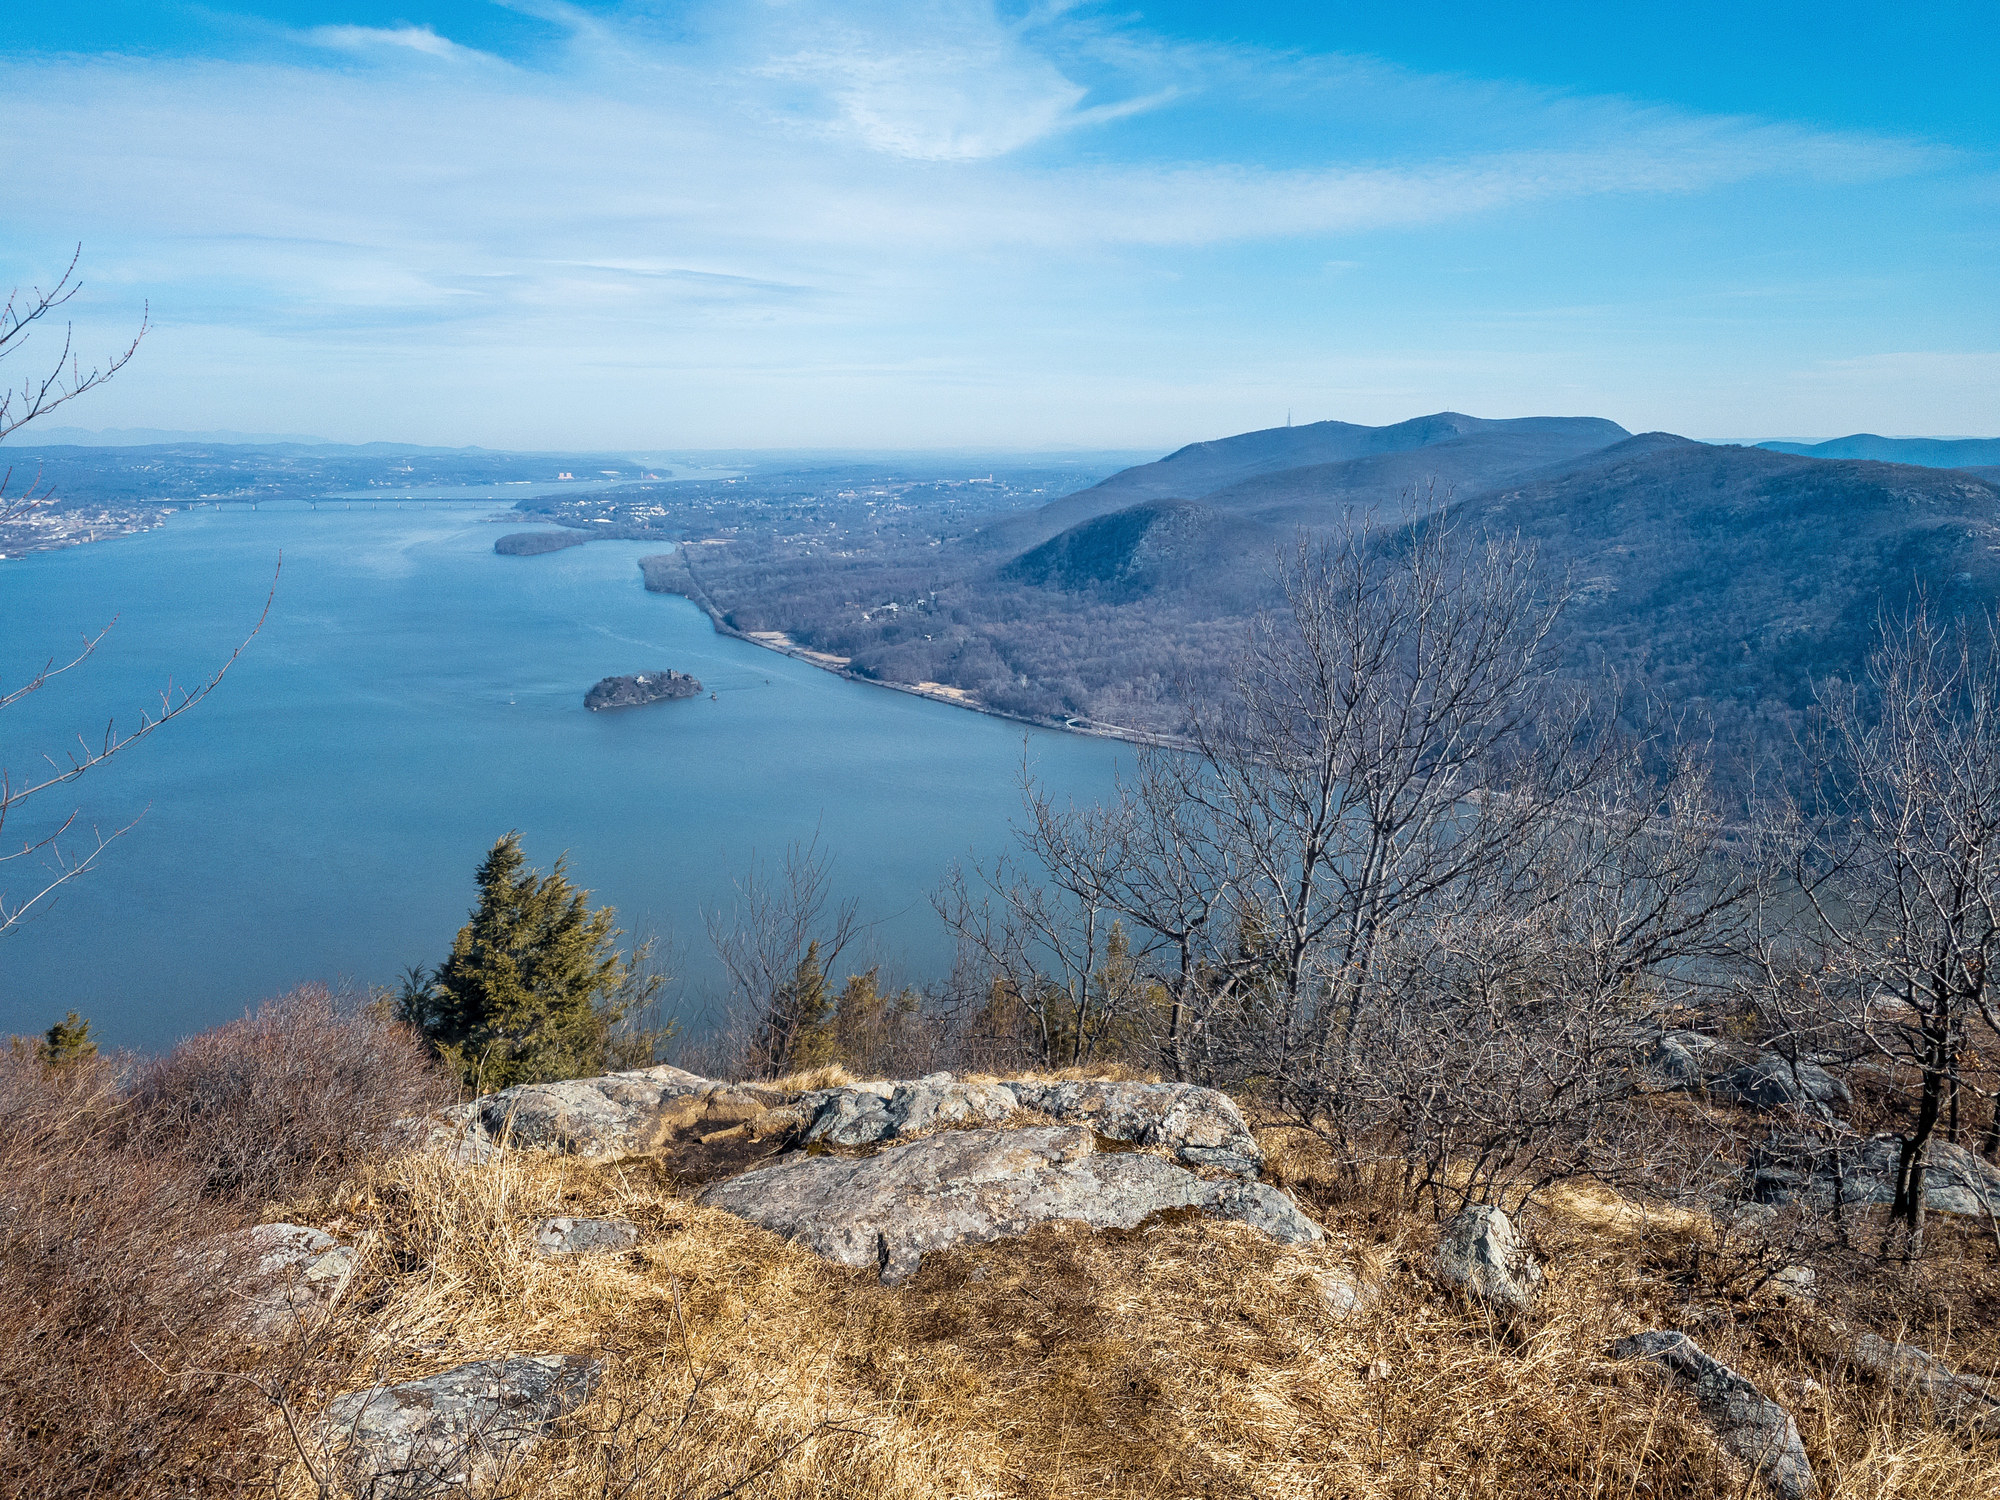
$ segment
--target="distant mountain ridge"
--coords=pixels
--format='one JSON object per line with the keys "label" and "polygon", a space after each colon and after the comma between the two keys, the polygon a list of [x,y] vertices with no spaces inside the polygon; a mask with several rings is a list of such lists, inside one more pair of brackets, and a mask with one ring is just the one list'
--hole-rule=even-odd
{"label": "distant mountain ridge", "polygon": [[1081,522],[1149,500],[1198,500],[1256,518],[1297,522],[1301,505],[1328,523],[1339,521],[1340,506],[1373,507],[1438,473],[1447,484],[1482,483],[1608,445],[1630,435],[1616,423],[1592,417],[1539,417],[1492,420],[1444,411],[1379,428],[1334,421],[1264,430],[1188,445],[1153,463],[1124,470],[1094,486],[986,528],[981,540],[993,550],[1032,547]]}
{"label": "distant mountain ridge", "polygon": [[2000,438],[1947,439],[1914,437],[1891,438],[1870,434],[1856,434],[1815,444],[1804,444],[1772,440],[1755,445],[1761,449],[1824,459],[1857,459],[1938,468],[1963,468],[1979,466],[2000,466]]}
{"label": "distant mountain ridge", "polygon": [[[945,683],[991,709],[1051,723],[1087,722],[1173,732],[1186,685],[1223,680],[1257,612],[1280,605],[1273,567],[1301,529],[1330,536],[1359,514],[1375,517],[1382,547],[1396,547],[1400,494],[1449,511],[1465,536],[1521,536],[1536,547],[1546,579],[1572,594],[1556,630],[1568,669],[1588,681],[1622,681],[1634,702],[1654,699],[1715,727],[1719,744],[1785,749],[1817,682],[1861,673],[1882,613],[1900,611],[1920,590],[1942,613],[1971,614],[2000,600],[2000,465],[1952,467],[1790,453],[1779,447],[1706,444],[1663,431],[1635,434],[1602,418],[1481,419],[1441,412],[1381,428],[1334,422],[1263,431],[1192,445],[1049,503],[896,552],[856,549],[831,566],[817,551],[729,575],[724,556],[702,564],[705,583],[738,629],[773,630],[847,660],[855,674],[900,683]],[[1747,787],[1747,758],[1727,773]]]}

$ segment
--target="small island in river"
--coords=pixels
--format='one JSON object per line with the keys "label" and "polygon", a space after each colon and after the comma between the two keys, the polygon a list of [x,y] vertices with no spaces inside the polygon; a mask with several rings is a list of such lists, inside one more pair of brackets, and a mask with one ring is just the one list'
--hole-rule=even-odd
{"label": "small island in river", "polygon": [[702,684],[690,675],[670,670],[661,670],[621,676],[605,677],[589,690],[584,699],[586,708],[592,711],[635,706],[666,700],[698,696],[703,690]]}
{"label": "small island in river", "polygon": [[497,554],[513,556],[534,556],[582,545],[588,538],[574,529],[550,532],[523,532],[504,535],[495,541],[494,550]]}

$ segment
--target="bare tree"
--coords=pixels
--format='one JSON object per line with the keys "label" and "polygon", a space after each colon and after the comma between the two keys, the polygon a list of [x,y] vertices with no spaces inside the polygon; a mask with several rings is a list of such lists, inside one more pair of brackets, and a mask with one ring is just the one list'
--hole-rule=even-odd
{"label": "bare tree", "polygon": [[1023,789],[1027,821],[1017,832],[1023,851],[1040,863],[1058,890],[1067,894],[1078,916],[1108,911],[1129,935],[1126,962],[1133,968],[1132,992],[1158,1001],[1130,1017],[1104,1016],[1103,1031],[1135,1019],[1151,1023],[1152,1051],[1161,1070],[1178,1081],[1210,1071],[1203,1060],[1211,985],[1223,966],[1213,945],[1234,935],[1239,924],[1231,903],[1238,859],[1194,785],[1201,775],[1201,762],[1181,751],[1150,745],[1139,747],[1134,775],[1122,779],[1111,803],[1083,808],[1058,804],[1024,772]]}
{"label": "bare tree", "polygon": [[1147,749],[1108,807],[1060,806],[1030,783],[1020,841],[1044,879],[986,878],[983,902],[957,884],[948,918],[1049,1035],[1049,1011],[1114,1023],[1090,982],[1108,925],[1131,932],[1132,1019],[1147,1024],[1163,1072],[1258,1091],[1271,1106],[1345,1147],[1351,1161],[1379,1148],[1401,1160],[1410,1192],[1498,1193],[1576,1170],[1633,1092],[1633,1053],[1658,1010],[1719,980],[1761,890],[1759,866],[1732,853],[1698,742],[1618,733],[1618,711],[1555,684],[1547,639],[1563,597],[1536,584],[1531,553],[1507,541],[1466,542],[1438,519],[1384,535],[1359,526],[1332,542],[1301,541],[1280,572],[1288,609],[1258,628],[1227,697],[1195,706],[1192,750]]}
{"label": "bare tree", "polygon": [[[109,380],[132,359],[149,326],[148,313],[142,313],[141,326],[128,345],[102,363],[85,370],[75,352],[73,326],[65,324],[61,351],[35,375],[27,376],[17,388],[10,377],[0,383],[0,442],[27,424]],[[57,283],[51,288],[12,289],[0,311],[0,363],[24,352],[34,327],[71,301],[82,289],[75,276],[81,256],[80,244]],[[49,502],[52,496],[32,481],[16,492],[11,467],[0,473],[0,525],[16,519],[32,507]]]}
{"label": "bare tree", "polygon": [[1813,927],[1791,1006],[1794,1020],[1847,1037],[1857,1049],[1916,1079],[1912,1114],[1901,1143],[1891,1223],[1901,1223],[1909,1259],[1923,1253],[1926,1178],[1930,1148],[1941,1127],[1954,1140],[1961,1131],[1961,1097],[1980,1092],[1971,1072],[1974,1032],[2000,1040],[2000,1008],[1989,976],[2000,942],[2000,635],[1993,620],[1939,622],[1921,602],[1901,621],[1886,620],[1863,685],[1828,683],[1819,690],[1806,750],[1808,787],[1796,806],[1794,875]]}
{"label": "bare tree", "polygon": [[[24,895],[0,891],[0,935],[8,932],[63,885],[91,869],[110,842],[134,826],[130,823],[111,829],[80,825],[84,814],[77,808],[25,836],[6,832],[10,818],[18,823],[23,805],[73,781],[199,703],[213,691],[267,619],[277,582],[275,570],[271,592],[255,625],[220,667],[189,688],[167,683],[156,709],[142,712],[135,723],[122,729],[110,721],[100,737],[79,735],[73,751],[45,755],[27,772],[0,765],[0,865],[31,858],[41,865]],[[99,366],[83,369],[74,352],[72,331],[65,327],[61,352],[40,375],[0,386],[0,439],[111,378],[130,361],[146,331],[145,318],[130,345]],[[24,352],[30,331],[80,291],[75,275],[80,249],[52,290],[12,291],[0,313],[0,361]],[[66,659],[50,658],[16,687],[0,690],[0,713],[17,705],[90,657],[117,621],[113,620]],[[32,482],[10,500],[11,468],[0,474],[0,525],[54,498]]]}
{"label": "bare tree", "polygon": [[1709,797],[1705,760],[1692,745],[1677,746],[1663,771],[1648,775],[1644,745],[1624,742],[1608,775],[1556,806],[1528,837],[1431,903],[1392,939],[1383,983],[1363,1011],[1352,1078],[1361,1124],[1389,1132],[1410,1194],[1501,1201],[1582,1171],[1642,1180],[1654,1156],[1642,1138],[1648,1118],[1634,1109],[1638,1056],[1671,1008],[1718,993],[1736,968],[1744,930],[1758,911],[1768,874],[1755,846],[1738,845]]}
{"label": "bare tree", "polygon": [[709,938],[730,982],[723,1028],[735,1031],[744,1064],[771,1077],[784,1074],[799,1062],[807,1036],[824,1023],[829,1002],[828,975],[862,929],[857,900],[832,898],[831,857],[819,850],[817,834],[810,841],[789,845],[775,871],[767,873],[756,862],[736,884],[731,910],[705,912]]}
{"label": "bare tree", "polygon": [[[975,987],[983,999],[973,1025],[991,1041],[1016,1043],[1040,1066],[1082,1066],[1124,1051],[1149,1029],[1143,1015],[1158,992],[1143,983],[1118,912],[1106,903],[1104,892],[1116,879],[1114,846],[1076,842],[1052,853],[1037,880],[1021,862],[1003,856],[989,863],[954,866],[932,896],[933,907],[959,943],[958,988]],[[1034,848],[1032,832],[1022,836]]]}

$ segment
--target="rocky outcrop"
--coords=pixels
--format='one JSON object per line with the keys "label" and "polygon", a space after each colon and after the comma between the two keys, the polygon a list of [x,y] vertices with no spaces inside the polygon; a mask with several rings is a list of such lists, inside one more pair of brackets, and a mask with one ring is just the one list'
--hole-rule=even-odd
{"label": "rocky outcrop", "polygon": [[1746,1377],[1711,1357],[1693,1340],[1679,1331],[1655,1330],[1618,1341],[1609,1352],[1620,1359],[1643,1358],[1658,1364],[1688,1386],[1703,1417],[1713,1429],[1725,1450],[1745,1463],[1782,1500],[1806,1500],[1819,1492],[1795,1422],[1785,1409],[1762,1394]]}
{"label": "rocky outcrop", "polygon": [[875,1269],[886,1284],[905,1280],[931,1252],[1020,1235],[1042,1223],[1067,1220],[1099,1229],[1131,1229],[1163,1211],[1184,1210],[1245,1222],[1286,1243],[1316,1243],[1322,1232],[1283,1194],[1265,1185],[1231,1180],[1211,1183],[1147,1151],[1098,1152],[1093,1131],[1078,1126],[1045,1126],[1014,1130],[976,1129],[945,1131],[859,1159],[827,1154],[793,1153],[771,1166],[716,1183],[699,1200],[789,1238],[843,1266]]}
{"label": "rocky outcrop", "polygon": [[327,1454],[353,1493],[375,1500],[418,1500],[497,1481],[543,1434],[554,1421],[587,1400],[601,1372],[598,1360],[545,1356],[475,1362],[422,1380],[374,1388],[335,1399],[318,1429]]}
{"label": "rocky outcrop", "polygon": [[1811,1058],[1789,1059],[1782,1055],[1686,1030],[1669,1030],[1654,1035],[1641,1043],[1639,1072],[1645,1084],[1659,1090],[1703,1091],[1719,1102],[1765,1113],[1797,1113],[1822,1121],[1834,1120],[1836,1112],[1852,1106],[1852,1096],[1845,1083]]}
{"label": "rocky outcrop", "polygon": [[1852,1097],[1847,1085],[1819,1065],[1806,1059],[1791,1061],[1775,1053],[1765,1052],[1712,1080],[1707,1086],[1711,1097],[1757,1111],[1770,1113],[1795,1112],[1832,1121],[1836,1110],[1851,1107]]}
{"label": "rocky outcrop", "polygon": [[353,1250],[317,1228],[275,1222],[206,1241],[187,1253],[187,1264],[208,1274],[226,1276],[234,1326],[247,1338],[258,1343],[272,1343],[294,1330],[314,1325],[329,1312],[350,1281],[355,1263]]}
{"label": "rocky outcrop", "polygon": [[1937,1419],[1969,1436],[2000,1441],[2000,1397],[1993,1396],[1984,1383],[1960,1374],[1923,1349],[1867,1334],[1857,1339],[1851,1352],[1854,1364],[1893,1389],[1928,1406]]}
{"label": "rocky outcrop", "polygon": [[671,670],[661,670],[604,678],[594,685],[585,696],[585,707],[592,711],[639,706],[656,702],[695,697],[704,690],[702,684],[692,676]]}
{"label": "rocky outcrop", "polygon": [[801,1104],[810,1114],[805,1140],[856,1148],[914,1136],[939,1127],[1004,1121],[1020,1108],[1017,1094],[1008,1085],[959,1083],[947,1072],[908,1082],[869,1083],[808,1094]]}
{"label": "rocky outcrop", "polygon": [[538,1253],[553,1256],[570,1255],[595,1251],[625,1249],[637,1243],[641,1232],[635,1223],[622,1219],[584,1218],[558,1216],[539,1221],[532,1232]]}
{"label": "rocky outcrop", "polygon": [[[678,1123],[695,1117],[714,1096],[733,1092],[724,1086],[677,1068],[662,1066],[592,1078],[515,1086],[444,1112],[428,1125],[422,1144],[470,1164],[488,1160],[503,1142],[514,1147],[552,1150],[597,1161],[657,1150]],[[762,1108],[745,1099],[746,1114]]]}
{"label": "rocky outcrop", "polygon": [[1467,1206],[1445,1227],[1437,1249],[1436,1264],[1440,1280],[1475,1299],[1512,1314],[1527,1311],[1543,1284],[1543,1272],[1532,1254],[1519,1239],[1508,1216],[1495,1205],[1477,1204]]}
{"label": "rocky outcrop", "polygon": [[1263,1155],[1234,1101],[1217,1091],[1189,1084],[1128,1082],[1012,1080],[986,1083],[958,1082],[948,1073],[912,1081],[872,1083],[814,1093],[801,1102],[813,1110],[806,1139],[847,1147],[860,1147],[911,1137],[942,1126],[1002,1122],[1018,1110],[1034,1111],[1062,1122],[1084,1124],[1108,1140],[1167,1148],[1184,1163],[1254,1176]]}
{"label": "rocky outcrop", "polygon": [[[1834,1147],[1808,1136],[1775,1136],[1762,1143],[1749,1164],[1750,1193],[1758,1202],[1778,1206],[1801,1204],[1826,1212],[1838,1203],[1850,1206],[1893,1204],[1902,1145],[1900,1136],[1885,1134],[1872,1136],[1857,1147]],[[1924,1187],[1925,1206],[1932,1211],[1983,1216],[2000,1213],[2000,1168],[1969,1149],[1934,1138],[1929,1145]]]}

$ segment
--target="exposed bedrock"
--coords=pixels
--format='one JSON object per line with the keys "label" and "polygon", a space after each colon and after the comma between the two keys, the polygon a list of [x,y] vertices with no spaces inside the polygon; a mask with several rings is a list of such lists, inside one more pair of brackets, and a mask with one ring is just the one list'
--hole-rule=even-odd
{"label": "exposed bedrock", "polygon": [[843,1266],[876,1269],[886,1284],[909,1278],[930,1252],[1024,1234],[1039,1224],[1063,1220],[1101,1229],[1131,1229],[1163,1211],[1184,1210],[1244,1222],[1285,1243],[1316,1243],[1323,1234],[1284,1194],[1266,1185],[1230,1179],[1211,1183],[1149,1151],[1098,1152],[1094,1131],[1080,1126],[1042,1126],[1014,1130],[972,1129],[945,1131],[859,1159],[830,1154],[792,1153],[773,1165],[711,1185],[699,1200],[786,1237]]}

